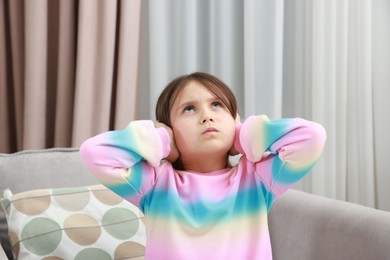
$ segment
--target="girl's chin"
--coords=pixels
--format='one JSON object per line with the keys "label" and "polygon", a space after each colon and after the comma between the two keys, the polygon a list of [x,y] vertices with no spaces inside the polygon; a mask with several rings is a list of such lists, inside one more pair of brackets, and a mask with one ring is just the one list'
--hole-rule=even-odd
{"label": "girl's chin", "polygon": [[230,148],[222,147],[224,148],[212,147],[203,147],[200,149],[198,149],[192,152],[191,154],[194,156],[201,157],[205,157],[212,158],[216,156],[221,156],[228,155]]}

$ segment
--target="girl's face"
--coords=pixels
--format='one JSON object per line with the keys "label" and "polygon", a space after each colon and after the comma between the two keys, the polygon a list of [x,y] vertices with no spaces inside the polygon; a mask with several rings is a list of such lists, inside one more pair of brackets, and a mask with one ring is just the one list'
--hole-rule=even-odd
{"label": "girl's face", "polygon": [[229,111],[217,97],[197,81],[190,81],[179,93],[172,107],[170,114],[171,123],[176,145],[180,153],[181,160],[190,160],[195,156],[199,157],[206,156],[211,159],[215,156],[225,156],[233,145],[235,133],[235,121]]}

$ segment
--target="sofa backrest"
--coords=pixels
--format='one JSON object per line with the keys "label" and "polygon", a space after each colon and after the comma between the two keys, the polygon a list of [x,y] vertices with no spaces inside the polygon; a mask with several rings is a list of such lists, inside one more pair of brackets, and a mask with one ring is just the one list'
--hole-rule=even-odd
{"label": "sofa backrest", "polygon": [[65,187],[69,187],[98,184],[97,182],[86,170],[83,166],[79,157],[79,153],[77,148],[51,148],[53,149],[35,150],[28,150],[16,153],[8,154],[0,154],[0,192],[9,187],[13,193],[26,191],[34,189]]}

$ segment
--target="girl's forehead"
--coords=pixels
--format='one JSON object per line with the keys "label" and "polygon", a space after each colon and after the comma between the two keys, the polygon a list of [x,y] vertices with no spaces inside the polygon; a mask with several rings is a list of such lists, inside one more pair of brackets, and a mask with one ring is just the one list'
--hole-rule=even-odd
{"label": "girl's forehead", "polygon": [[199,82],[195,81],[191,81],[188,83],[179,90],[176,97],[176,101],[179,99],[194,98],[202,96],[211,96],[216,97],[215,93],[214,93],[207,88]]}

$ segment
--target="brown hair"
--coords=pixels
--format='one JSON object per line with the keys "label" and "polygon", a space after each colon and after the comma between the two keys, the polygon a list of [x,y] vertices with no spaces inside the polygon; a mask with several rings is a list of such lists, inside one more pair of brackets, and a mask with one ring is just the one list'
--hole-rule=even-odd
{"label": "brown hair", "polygon": [[190,74],[181,76],[176,78],[169,83],[162,92],[159,97],[156,104],[156,111],[155,109],[156,120],[167,125],[167,126],[171,127],[170,113],[173,105],[178,95],[183,88],[191,81],[196,81],[203,85],[203,86],[221,100],[222,103],[224,104],[231,114],[233,118],[236,118],[237,112],[237,102],[235,97],[233,93],[227,85],[222,81],[216,77],[210,74],[202,72],[197,72]]}

